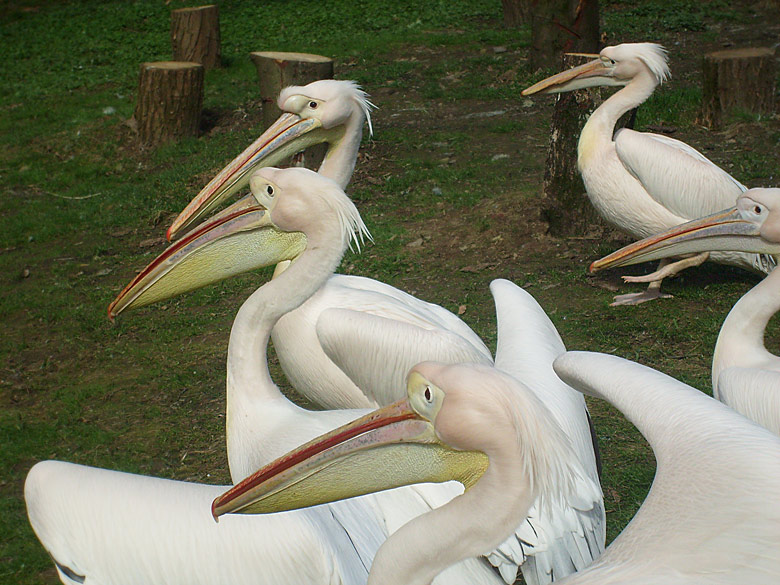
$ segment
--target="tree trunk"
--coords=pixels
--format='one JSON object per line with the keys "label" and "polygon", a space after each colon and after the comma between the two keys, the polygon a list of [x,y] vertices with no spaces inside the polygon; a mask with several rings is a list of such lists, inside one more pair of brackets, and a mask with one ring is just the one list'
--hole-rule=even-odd
{"label": "tree trunk", "polygon": [[530,0],[530,7],[532,35],[530,58],[530,64],[533,69],[559,67],[562,52],[597,52],[599,45],[599,17],[598,0]]}
{"label": "tree trunk", "polygon": [[[268,128],[281,114],[281,110],[277,107],[277,99],[281,90],[291,85],[304,85],[320,79],[331,79],[333,75],[333,62],[330,58],[312,54],[281,52],[253,52],[249,55],[256,67],[258,77],[263,108],[262,117],[264,129]],[[318,168],[324,157],[328,145],[323,144],[309,148],[303,157],[297,163],[312,169]]]}
{"label": "tree trunk", "polygon": [[507,27],[518,27],[529,22],[533,1],[535,0],[502,0],[504,24]]}
{"label": "tree trunk", "polygon": [[[602,223],[587,197],[577,166],[577,145],[581,130],[590,114],[600,101],[600,92],[596,89],[563,93],[557,96],[551,123],[551,136],[543,185],[544,199],[542,214],[554,235],[562,236],[587,233],[595,224]],[[598,0],[552,0],[548,2],[535,2],[532,25],[532,50],[538,66],[565,69],[581,63],[582,57],[560,56],[565,52],[571,51],[595,53],[599,47],[598,18]],[[558,47],[553,55],[548,52],[547,44]]]}
{"label": "tree trunk", "polygon": [[156,145],[186,136],[194,136],[198,135],[203,96],[204,67],[197,62],[147,62],[141,65],[138,93],[134,117],[140,141],[148,145]]}
{"label": "tree trunk", "polygon": [[755,114],[769,114],[774,111],[775,71],[775,63],[774,50],[769,48],[745,48],[714,52],[705,55],[702,63],[703,77],[702,89],[703,93],[700,123],[711,128],[717,128],[721,126],[726,115],[740,110]]}
{"label": "tree trunk", "polygon": [[[600,102],[600,91],[595,88],[557,94],[551,122],[551,135],[543,184],[544,198],[542,217],[549,224],[550,233],[561,236],[587,233],[595,225],[603,224],[587,196],[577,165],[577,148],[581,130],[590,115]],[[563,69],[579,64],[582,58],[566,56],[563,61]]]}
{"label": "tree trunk", "polygon": [[170,32],[173,57],[173,61],[189,61],[202,64],[206,69],[219,67],[221,54],[219,18],[218,6],[214,5],[178,9],[171,12],[171,27]]}

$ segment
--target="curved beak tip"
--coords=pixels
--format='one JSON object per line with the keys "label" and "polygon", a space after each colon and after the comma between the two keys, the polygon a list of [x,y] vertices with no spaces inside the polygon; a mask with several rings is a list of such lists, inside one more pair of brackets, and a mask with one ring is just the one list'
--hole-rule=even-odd
{"label": "curved beak tip", "polygon": [[591,263],[588,269],[588,272],[592,274],[596,272],[597,270],[596,265],[595,267],[596,262],[594,261],[595,262]]}
{"label": "curved beak tip", "polygon": [[216,524],[219,522],[219,515],[216,510],[217,503],[217,499],[216,499],[212,502],[211,507],[211,514]]}
{"label": "curved beak tip", "polygon": [[173,241],[174,231],[174,226],[172,225],[167,229],[166,234],[166,239],[169,243]]}

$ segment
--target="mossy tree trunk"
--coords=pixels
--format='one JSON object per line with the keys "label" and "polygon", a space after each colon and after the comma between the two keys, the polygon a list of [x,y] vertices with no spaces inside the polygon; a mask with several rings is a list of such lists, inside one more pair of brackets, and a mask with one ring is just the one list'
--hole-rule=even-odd
{"label": "mossy tree trunk", "polygon": [[530,17],[530,13],[535,0],[502,0],[503,15],[505,27],[518,27],[527,23]]}
{"label": "mossy tree trunk", "polygon": [[171,26],[170,33],[173,56],[173,61],[190,61],[202,64],[207,69],[219,67],[221,63],[221,45],[218,7],[214,5],[178,9],[171,12]]}
{"label": "mossy tree trunk", "polygon": [[[561,236],[583,234],[600,221],[587,196],[577,166],[577,143],[583,125],[594,108],[599,94],[597,90],[581,90],[557,95],[551,123],[551,135],[543,188],[545,199],[543,214],[549,225],[551,233]],[[583,58],[564,56],[564,52],[578,52],[597,53],[599,48],[598,0],[536,0],[532,14],[532,47],[531,60],[535,67],[553,68],[561,70],[581,63]]]}
{"label": "mossy tree trunk", "polygon": [[198,63],[169,61],[142,63],[140,72],[137,101],[134,116],[140,142],[147,145],[156,145],[187,136],[198,136],[203,97],[204,67]]}

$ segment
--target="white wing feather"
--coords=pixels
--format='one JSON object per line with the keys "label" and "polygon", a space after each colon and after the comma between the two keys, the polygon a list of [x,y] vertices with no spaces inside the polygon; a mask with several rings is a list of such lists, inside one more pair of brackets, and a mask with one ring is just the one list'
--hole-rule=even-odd
{"label": "white wing feather", "polygon": [[354,584],[365,583],[373,554],[386,535],[370,531],[371,522],[363,521],[363,544],[373,547],[362,559],[342,525],[335,521],[328,506],[257,517],[234,515],[215,522],[210,513],[211,500],[225,491],[226,487],[181,482],[111,471],[56,461],[45,461],[35,465],[29,473],[25,485],[25,497],[30,521],[39,539],[55,561],[64,583],[80,583],[78,576],[86,577],[86,583],[105,585],[128,585],[158,583],[189,585],[273,585],[309,583]]}
{"label": "white wing feather", "polygon": [[531,508],[528,519],[518,530],[514,537],[507,540],[489,560],[500,569],[505,578],[521,564],[526,583],[546,583],[556,576],[582,569],[600,555],[604,548],[606,526],[603,503],[587,409],[582,395],[562,382],[552,370],[553,361],[566,350],[556,329],[543,310],[528,292],[506,280],[494,280],[490,286],[495,300],[498,326],[498,341],[495,365],[520,380],[543,401],[567,435],[588,476],[579,482],[576,489],[577,501],[564,502],[558,507],[547,506],[543,514],[536,505]]}
{"label": "white wing feather", "polygon": [[448,330],[440,329],[426,329],[414,324],[354,310],[340,309],[328,309],[321,314],[317,322],[317,335],[326,354],[359,388],[371,388],[372,398],[380,404],[389,404],[405,395],[405,377],[412,367],[423,361],[437,361],[447,363],[473,362],[492,366],[492,358],[460,336]]}
{"label": "white wing feather", "polygon": [[615,134],[614,141],[618,158],[628,171],[638,180],[653,199],[668,210],[686,220],[690,220],[734,206],[738,195],[748,189],[696,150],[682,142],[659,134],[637,132],[629,129],[621,129]]}
{"label": "white wing feather", "polygon": [[[587,393],[607,400],[619,409],[639,430],[652,446],[657,462],[657,471],[650,492],[635,517],[592,567],[563,581],[568,584],[583,583],[658,583],[675,582],[705,584],[746,583],[767,585],[780,582],[780,557],[777,553],[780,531],[780,507],[766,504],[768,495],[780,492],[780,438],[746,419],[723,404],[695,389],[654,370],[614,356],[582,352],[569,352],[555,361],[555,370],[565,381]],[[615,571],[620,571],[621,579],[614,579]]]}
{"label": "white wing feather", "polygon": [[[365,333],[347,331],[347,325],[324,316],[329,310],[343,309],[355,313],[353,322],[359,327],[358,312],[381,320],[366,319],[377,325],[383,323],[384,350],[383,361],[414,365],[422,360],[413,361],[415,346],[412,339],[394,336],[410,331],[402,326],[394,333],[393,322],[419,329],[422,338],[424,331],[430,331],[430,338],[436,338],[436,332],[441,333],[436,343],[441,355],[447,355],[444,349],[448,338],[456,343],[454,354],[463,357],[463,348],[470,346],[469,362],[492,363],[492,355],[479,337],[457,316],[440,306],[420,300],[391,286],[368,278],[334,274],[318,292],[299,308],[281,318],[273,332],[273,339],[284,373],[297,390],[321,406],[329,408],[370,408],[390,403],[405,396],[405,384],[398,384],[404,374],[387,379],[385,369],[373,371],[363,364],[367,352],[362,345],[350,346],[357,335],[367,342]],[[338,365],[324,353],[319,335],[328,337],[335,353],[342,346]],[[360,383],[350,377],[359,373]],[[337,338],[338,334],[346,336],[341,343]],[[356,348],[361,348],[354,356],[349,353]]]}

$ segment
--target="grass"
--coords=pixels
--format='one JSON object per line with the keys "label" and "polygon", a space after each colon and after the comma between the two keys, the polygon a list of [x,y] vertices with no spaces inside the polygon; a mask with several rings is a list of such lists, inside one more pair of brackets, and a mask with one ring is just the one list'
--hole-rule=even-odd
{"label": "grass", "polygon": [[[570,349],[604,350],[651,365],[706,391],[709,385],[709,361],[719,325],[732,303],[756,281],[741,272],[707,265],[664,285],[677,298],[633,309],[606,307],[616,277],[586,277],[586,264],[627,241],[610,231],[601,239],[556,240],[547,236],[536,215],[549,131],[549,100],[518,98],[519,91],[544,74],[526,70],[530,30],[503,30],[499,4],[493,0],[411,2],[329,2],[315,8],[301,2],[226,2],[219,4],[225,68],[207,73],[204,105],[212,124],[201,137],[150,150],[138,148],[124,121],[132,115],[139,63],[168,58],[169,11],[185,2],[40,1],[3,2],[0,37],[7,54],[0,76],[0,312],[5,328],[0,340],[0,469],[0,581],[30,585],[57,582],[51,563],[27,524],[21,493],[25,474],[36,461],[52,458],[158,476],[209,482],[228,482],[224,441],[224,363],[229,327],[238,305],[268,274],[250,274],[132,314],[113,325],[104,317],[107,305],[136,272],[164,248],[160,239],[170,220],[214,173],[258,135],[260,119],[254,68],[246,56],[252,50],[310,51],[336,57],[337,76],[359,80],[377,103],[375,139],[364,144],[351,192],[377,241],[360,255],[347,254],[341,271],[378,278],[452,310],[465,307],[463,318],[494,347],[495,321],[488,285],[493,278],[506,277],[526,287],[548,312]],[[722,1],[703,3],[680,0],[642,5],[607,1],[602,7],[605,32],[661,41],[672,48],[674,78],[640,110],[637,127],[660,123],[678,127],[678,137],[699,147],[750,185],[769,184],[778,174],[776,151],[780,131],[775,120],[739,117],[739,133],[707,133],[694,125],[700,93],[690,71],[691,47],[714,42],[717,23],[751,23],[752,7],[737,9]],[[653,477],[653,454],[632,426],[606,404],[590,402],[605,458],[604,487],[612,539],[635,513]],[[776,344],[779,332],[774,324],[767,341]],[[498,111],[503,113],[483,118],[472,114]]]}

